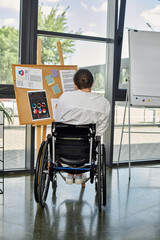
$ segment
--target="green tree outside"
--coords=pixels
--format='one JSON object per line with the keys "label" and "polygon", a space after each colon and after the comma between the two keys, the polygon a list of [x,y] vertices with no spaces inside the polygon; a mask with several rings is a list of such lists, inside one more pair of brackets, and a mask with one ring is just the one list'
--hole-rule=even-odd
{"label": "green tree outside", "polygon": [[[0,84],[13,84],[12,72],[11,65],[13,64],[17,64],[18,62],[19,34],[19,31],[13,27],[2,26],[0,29]],[[57,47],[57,41],[61,42],[63,54],[64,61],[72,54],[76,51],[74,47],[76,45],[72,39],[58,39],[51,37],[40,37],[42,40],[42,64],[52,64],[54,65],[59,64],[59,59]],[[40,5],[38,16],[38,29],[52,31],[64,32],[67,31],[67,24],[66,13],[69,7],[64,10],[62,14],[58,14],[58,6],[52,9],[49,15],[45,16],[42,10],[42,8]],[[76,32],[80,34],[80,31]]]}
{"label": "green tree outside", "polygon": [[0,83],[3,84],[9,84],[13,83],[12,75],[11,64],[16,63],[14,64],[18,63],[18,50],[19,32],[13,27],[8,27],[2,26],[4,27],[0,28]]}
{"label": "green tree outside", "polygon": [[[42,40],[42,64],[55,64],[53,65],[59,64],[59,58],[57,48],[57,44],[56,46],[57,41],[60,41],[61,43],[63,54],[64,61],[69,58],[69,56],[75,52],[75,41],[71,39],[63,39],[51,37],[40,37]],[[52,9],[49,15],[45,16],[42,10],[42,9],[41,5],[39,8],[38,21],[38,29],[43,30],[45,30],[55,32],[68,32],[66,13],[69,8],[68,6],[61,14],[58,14],[58,5],[56,8],[52,8]],[[81,30],[77,30],[76,34],[81,34]],[[71,30],[70,33],[72,32]]]}
{"label": "green tree outside", "polygon": [[[11,65],[18,63],[18,59],[19,37],[19,31],[13,27],[9,27],[3,26],[0,30],[0,84],[13,84],[13,81]],[[64,61],[70,57],[71,55],[75,53],[75,41],[71,39],[63,39],[51,37],[39,37],[42,41],[42,54],[41,58],[42,60],[42,64],[51,64],[55,65],[59,64],[59,59],[57,47],[57,41],[60,41],[62,48]],[[56,32],[70,32],[68,30],[66,14],[69,7],[68,7],[60,14],[58,14],[59,9],[57,4],[57,7],[53,8],[49,14],[46,16],[42,10],[42,6],[39,7],[38,18],[38,30],[44,30]],[[104,90],[104,78],[101,73],[97,72],[94,76],[95,82],[93,90]],[[81,34],[80,28],[75,34]]]}

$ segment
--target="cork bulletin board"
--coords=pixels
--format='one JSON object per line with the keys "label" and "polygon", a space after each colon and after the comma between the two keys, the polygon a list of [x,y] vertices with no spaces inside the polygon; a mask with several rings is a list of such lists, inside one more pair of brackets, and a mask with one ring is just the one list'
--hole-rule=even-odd
{"label": "cork bulletin board", "polygon": [[19,116],[19,121],[20,125],[31,124],[37,126],[51,124],[51,122],[55,120],[54,117],[53,104],[54,100],[58,99],[64,91],[74,90],[73,79],[74,74],[77,69],[77,65],[17,65],[13,64],[12,67],[14,86],[17,103],[17,107]]}

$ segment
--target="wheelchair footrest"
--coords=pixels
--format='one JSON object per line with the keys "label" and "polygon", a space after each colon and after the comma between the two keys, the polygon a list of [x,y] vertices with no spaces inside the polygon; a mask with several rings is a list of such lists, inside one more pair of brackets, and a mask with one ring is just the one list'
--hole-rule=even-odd
{"label": "wheelchair footrest", "polygon": [[77,168],[63,167],[54,167],[55,170],[76,170],[80,171],[78,170],[83,171],[90,171],[90,168]]}

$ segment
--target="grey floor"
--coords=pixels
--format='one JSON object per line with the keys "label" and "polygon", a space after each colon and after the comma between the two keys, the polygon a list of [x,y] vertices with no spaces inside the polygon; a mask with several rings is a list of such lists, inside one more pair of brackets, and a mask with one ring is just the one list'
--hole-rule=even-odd
{"label": "grey floor", "polygon": [[50,187],[46,205],[43,210],[38,206],[34,200],[33,189],[33,177],[29,176],[10,176],[5,178],[5,185],[4,194],[0,196],[0,240],[6,240],[10,239],[23,240],[39,239],[44,240],[52,239],[57,240],[105,240],[160,240],[160,165],[153,165],[151,166],[143,166],[133,167],[131,171],[131,180],[128,179],[128,168],[112,169],[107,169],[107,206],[99,213],[97,205],[97,200],[95,194],[94,185],[87,183],[85,189],[81,189],[81,186],[74,185],[66,185],[62,179],[58,176],[58,186],[56,196],[52,194],[52,188]]}

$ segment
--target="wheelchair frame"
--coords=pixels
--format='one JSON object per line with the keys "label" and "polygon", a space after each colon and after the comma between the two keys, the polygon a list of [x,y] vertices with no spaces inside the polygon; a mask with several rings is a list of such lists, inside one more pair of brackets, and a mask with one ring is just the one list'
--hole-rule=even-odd
{"label": "wheelchair frame", "polygon": [[[56,194],[57,182],[57,173],[59,173],[65,182],[65,177],[63,176],[63,172],[71,173],[75,174],[79,173],[90,172],[90,176],[86,179],[86,183],[89,179],[92,184],[95,182],[95,189],[98,199],[98,207],[100,211],[102,205],[105,206],[106,204],[106,194],[107,196],[106,187],[106,152],[105,145],[101,143],[101,137],[95,137],[95,124],[83,125],[72,125],[52,122],[52,135],[48,134],[46,141],[43,141],[40,146],[37,158],[35,174],[34,183],[34,191],[35,201],[42,207],[46,206],[45,205],[48,193],[50,182],[52,182],[53,194]],[[78,163],[80,160],[83,161],[83,159],[77,160],[73,159],[71,160],[61,157],[65,154],[58,153],[58,140],[60,143],[64,140],[67,144],[69,140],[77,143],[76,147],[79,146],[78,144],[84,141],[84,137],[76,136],[76,134],[66,135],[63,133],[61,138],[58,133],[59,128],[62,132],[65,130],[71,129],[72,133],[76,131],[80,132],[85,129],[85,131],[89,131],[85,138],[89,147],[87,144],[88,160],[84,159],[85,162]],[[62,166],[61,161],[66,164],[66,160],[68,167]],[[83,146],[80,148],[83,149]]]}

